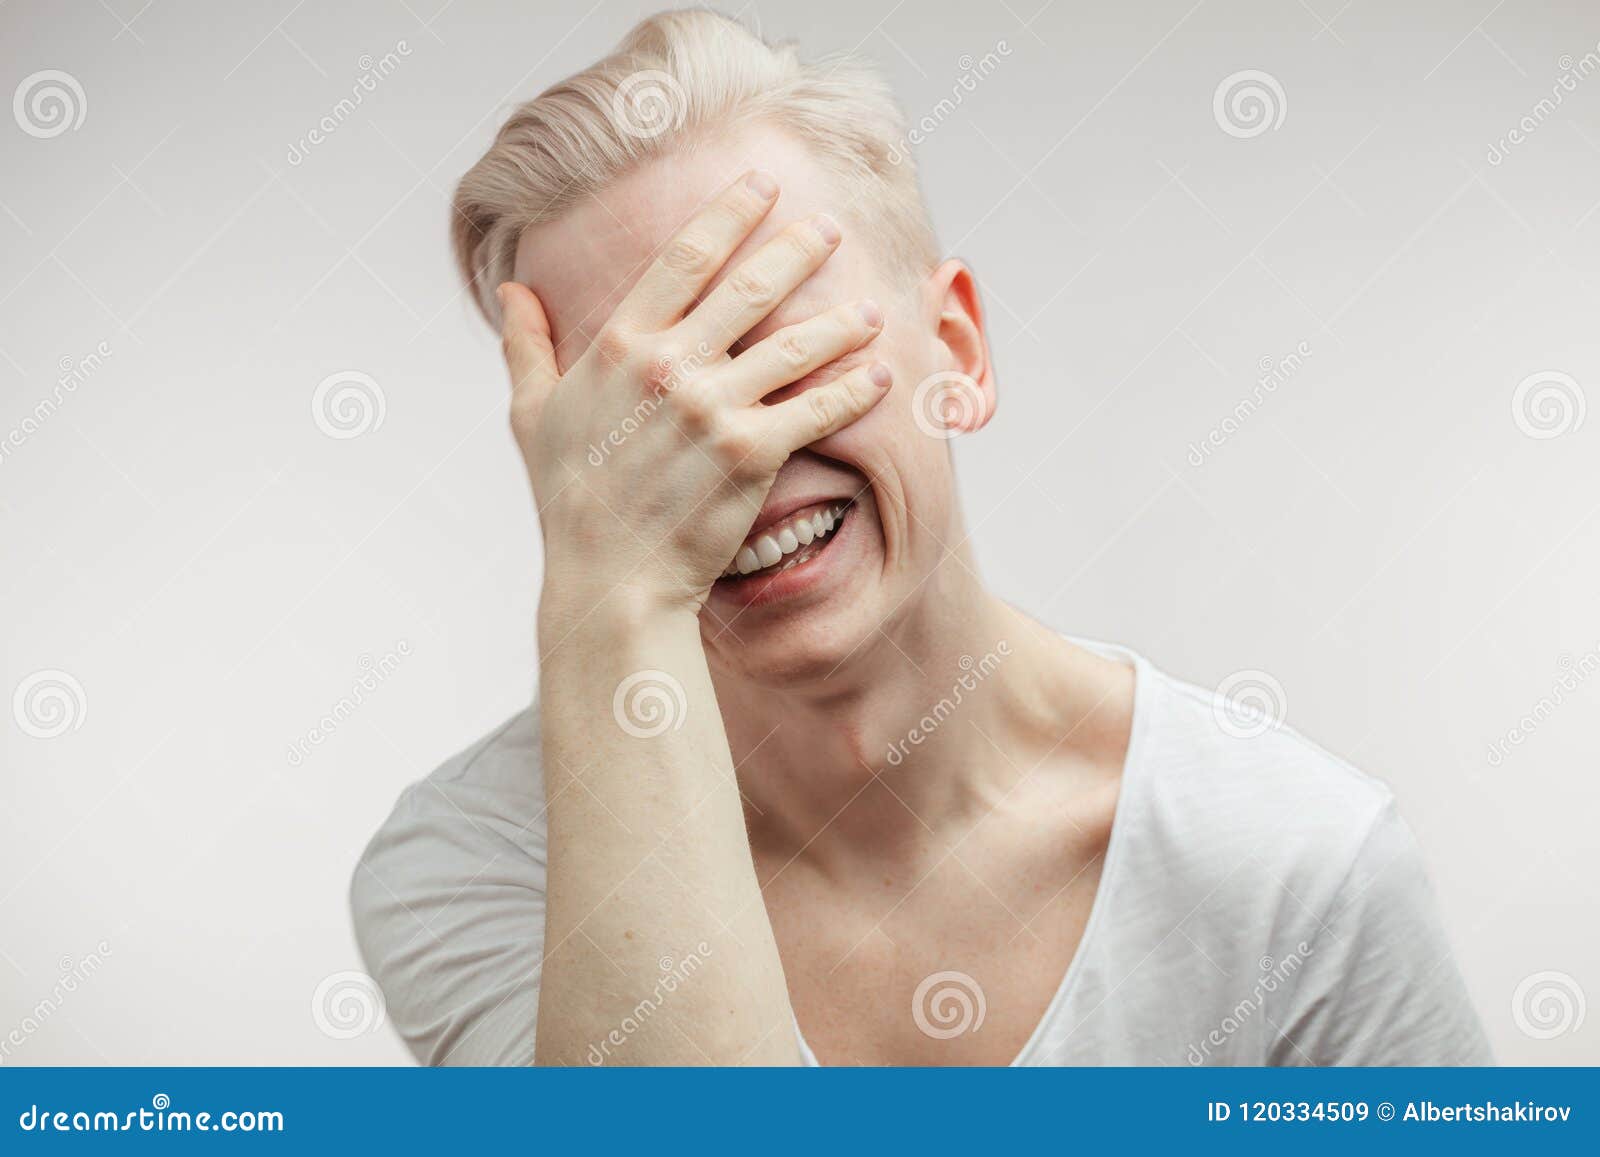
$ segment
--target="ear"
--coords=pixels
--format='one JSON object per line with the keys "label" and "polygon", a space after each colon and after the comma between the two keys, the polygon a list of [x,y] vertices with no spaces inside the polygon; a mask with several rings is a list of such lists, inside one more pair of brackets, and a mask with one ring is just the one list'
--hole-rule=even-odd
{"label": "ear", "polygon": [[959,259],[949,259],[936,268],[924,282],[924,302],[930,325],[940,344],[949,369],[962,376],[963,393],[971,393],[973,397],[952,399],[953,404],[946,407],[951,429],[960,433],[972,433],[986,425],[997,406],[997,388],[986,335],[984,313],[975,277],[970,269]]}

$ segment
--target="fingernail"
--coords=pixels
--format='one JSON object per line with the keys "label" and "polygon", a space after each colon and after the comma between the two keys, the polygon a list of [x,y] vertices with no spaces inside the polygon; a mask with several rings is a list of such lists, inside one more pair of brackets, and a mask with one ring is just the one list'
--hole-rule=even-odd
{"label": "fingernail", "polygon": [[770,173],[764,170],[754,170],[747,175],[745,182],[749,189],[764,199],[770,199],[776,196],[779,190],[777,181]]}
{"label": "fingernail", "polygon": [[876,363],[868,370],[868,377],[875,385],[881,388],[888,388],[892,382],[892,375],[888,367],[881,363]]}
{"label": "fingernail", "polygon": [[832,217],[824,213],[813,218],[813,224],[826,243],[830,245],[837,244],[841,238],[840,230]]}
{"label": "fingernail", "polygon": [[858,304],[858,312],[864,324],[873,329],[879,328],[883,323],[883,316],[877,304],[869,299]]}

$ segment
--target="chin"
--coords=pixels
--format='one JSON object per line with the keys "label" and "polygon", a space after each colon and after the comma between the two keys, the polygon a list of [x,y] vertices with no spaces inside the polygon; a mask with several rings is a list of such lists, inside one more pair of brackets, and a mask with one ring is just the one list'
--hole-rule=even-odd
{"label": "chin", "polygon": [[829,498],[806,497],[789,510],[777,510],[752,534],[754,558],[741,553],[746,573],[738,573],[738,562],[714,585],[701,614],[701,631],[715,666],[759,685],[791,688],[822,683],[862,646],[875,627],[870,611],[879,601],[884,559],[883,534],[870,487],[853,496],[845,493]]}

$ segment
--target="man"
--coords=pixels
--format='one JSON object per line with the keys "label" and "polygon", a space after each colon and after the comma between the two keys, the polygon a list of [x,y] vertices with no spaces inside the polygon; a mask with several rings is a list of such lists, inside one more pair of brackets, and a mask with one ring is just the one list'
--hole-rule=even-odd
{"label": "man", "polygon": [[639,25],[614,55],[519,108],[457,190],[454,238],[466,280],[504,336],[514,427],[539,509],[546,561],[539,615],[539,703],[406,793],[355,871],[352,900],[362,949],[406,1041],[426,1063],[659,1064],[1483,1063],[1488,1051],[1435,918],[1416,849],[1383,787],[1284,729],[1226,707],[1121,649],[1066,640],[990,596],[978,577],[958,505],[948,438],[981,429],[995,412],[997,386],[975,277],[959,260],[940,260],[910,165],[894,149],[903,125],[880,79],[850,60],[808,65],[717,14],[666,13]]}

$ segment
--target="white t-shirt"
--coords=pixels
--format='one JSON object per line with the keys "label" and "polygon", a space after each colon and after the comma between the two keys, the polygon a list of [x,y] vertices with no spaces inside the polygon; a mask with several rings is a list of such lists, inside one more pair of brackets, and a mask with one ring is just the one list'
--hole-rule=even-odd
{"label": "white t-shirt", "polygon": [[[1284,727],[1243,738],[1219,717],[1214,694],[1175,680],[1127,651],[1090,644],[1136,667],[1134,719],[1122,786],[1099,889],[1079,947],[1046,1013],[1014,1065],[1379,1065],[1490,1064],[1493,1060],[1442,931],[1414,839],[1396,812],[1388,789]],[[533,1059],[544,920],[546,844],[536,713],[530,708],[405,792],[355,869],[351,897],[357,934],[368,967],[387,995],[389,1016],[420,1062],[432,1064],[527,1064]],[[801,1057],[817,1062],[801,1036]]]}

